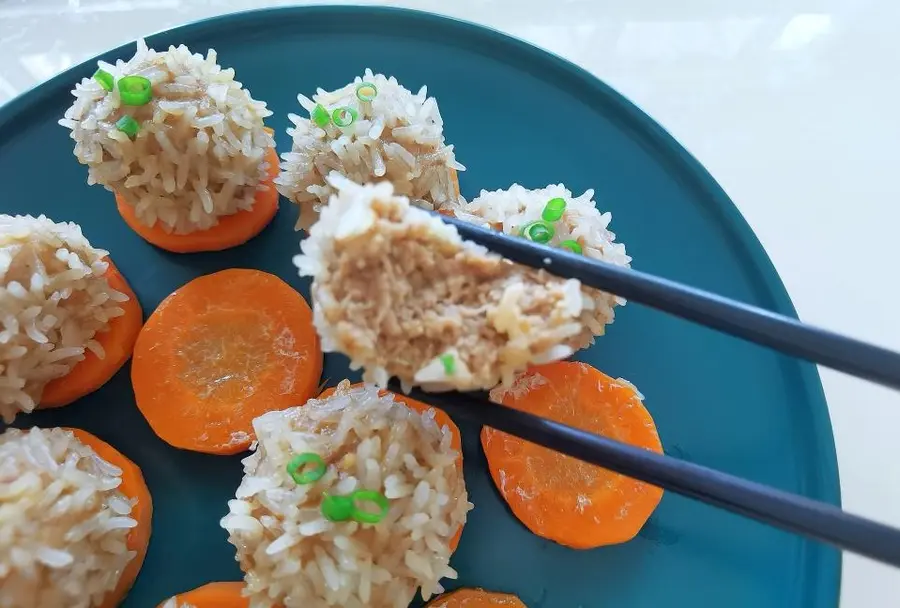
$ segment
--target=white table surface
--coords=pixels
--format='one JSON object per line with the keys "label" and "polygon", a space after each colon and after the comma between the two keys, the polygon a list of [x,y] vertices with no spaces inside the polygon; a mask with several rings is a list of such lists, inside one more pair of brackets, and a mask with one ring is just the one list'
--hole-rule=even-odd
{"label": "white table surface", "polygon": [[[897,147],[900,142],[900,80],[896,77],[900,56],[900,3],[892,0],[482,0],[411,0],[387,3],[443,13],[492,26],[543,47],[585,67],[630,98],[664,126],[709,169],[744,214],[772,258],[803,319],[900,350],[900,324],[897,315],[900,210]],[[0,103],[90,56],[154,31],[215,14],[290,2],[237,0],[0,0]],[[888,391],[823,369],[822,376],[836,435],[845,509],[900,526],[900,399]],[[897,606],[900,572],[848,555],[844,561],[842,606],[855,607]],[[386,4],[357,0],[354,4]]]}

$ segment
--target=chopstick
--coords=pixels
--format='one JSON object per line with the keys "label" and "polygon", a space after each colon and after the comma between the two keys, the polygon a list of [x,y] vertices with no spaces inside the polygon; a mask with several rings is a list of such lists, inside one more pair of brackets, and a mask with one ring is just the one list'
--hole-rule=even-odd
{"label": "chopstick", "polygon": [[[895,528],[844,512],[840,508],[705,467],[639,448],[501,405],[490,402],[485,393],[431,393],[415,388],[409,392],[411,397],[439,408],[452,416],[468,419],[581,460],[711,505],[895,566],[900,568],[900,529]],[[391,383],[389,388],[398,394],[402,394],[398,383]]]}
{"label": "chopstick", "polygon": [[[413,388],[411,397],[438,407],[449,414],[466,418],[584,461],[758,521],[896,566],[900,568],[900,529],[844,512],[840,508],[695,464],[661,455],[491,402],[485,393],[428,393]],[[596,288],[752,342],[877,383],[900,390],[900,353],[802,323],[795,319],[639,271],[624,268],[475,225],[456,218],[435,214],[445,223],[455,226],[462,237],[517,263],[544,270],[559,277],[577,279],[585,286]],[[401,388],[392,384],[395,393]]]}
{"label": "chopstick", "polygon": [[514,262],[543,270],[560,277],[577,279],[584,285],[596,288],[784,353],[896,389],[900,389],[900,353],[889,350],[806,324],[791,318],[643,272],[625,268],[474,225],[456,218],[435,214],[444,222],[453,225],[464,239],[477,243]]}

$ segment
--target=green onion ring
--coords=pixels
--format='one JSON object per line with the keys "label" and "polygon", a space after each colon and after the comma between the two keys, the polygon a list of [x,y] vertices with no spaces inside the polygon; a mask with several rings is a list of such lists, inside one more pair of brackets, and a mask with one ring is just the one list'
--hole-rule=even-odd
{"label": "green onion ring", "polygon": [[542,213],[542,219],[548,222],[555,222],[561,219],[566,208],[566,201],[562,198],[552,198],[546,205]]}
{"label": "green onion ring", "polygon": [[521,230],[520,234],[535,242],[545,244],[551,240],[555,233],[553,226],[549,223],[542,220],[527,223]]}
{"label": "green onion ring", "polygon": [[327,127],[331,119],[329,114],[326,108],[320,104],[317,104],[310,113],[311,118],[314,123],[321,128]]}
{"label": "green onion ring", "polygon": [[351,126],[356,121],[358,114],[354,108],[347,106],[343,106],[335,109],[332,113],[332,120],[337,127],[344,128]]}
{"label": "green onion ring", "polygon": [[320,508],[321,512],[326,519],[333,522],[340,522],[347,521],[353,517],[355,507],[352,496],[332,495],[325,493]]}
{"label": "green onion ring", "polygon": [[114,87],[114,79],[113,75],[106,71],[99,68],[93,75],[93,79],[99,83],[106,91],[112,91]]}
{"label": "green onion ring", "polygon": [[374,100],[378,93],[377,88],[374,84],[367,82],[362,82],[356,86],[356,95],[359,100],[363,102],[370,102]]}
{"label": "green onion ring", "polygon": [[124,105],[135,106],[141,106],[149,103],[152,98],[152,86],[150,80],[142,76],[128,76],[118,80],[118,88],[120,93],[120,97]]}
{"label": "green onion ring", "polygon": [[140,124],[131,116],[126,114],[116,121],[115,126],[116,128],[126,134],[129,138],[134,139],[140,130]]}
{"label": "green onion ring", "polygon": [[[326,465],[323,459],[317,454],[311,452],[307,452],[293,456],[286,468],[288,473],[297,484],[302,485],[313,483],[323,477],[326,471]],[[301,469],[308,464],[316,465],[312,468],[301,472]]]}
{"label": "green onion ring", "polygon": [[[353,519],[360,523],[377,524],[386,516],[389,510],[390,506],[388,499],[380,492],[368,490],[359,490],[354,492],[350,496],[354,508],[352,514]],[[368,511],[361,508],[361,503],[372,503],[379,508],[377,512]]]}
{"label": "green onion ring", "polygon": [[572,252],[576,254],[582,254],[582,246],[575,240],[564,240],[559,245],[560,248],[567,249]]}

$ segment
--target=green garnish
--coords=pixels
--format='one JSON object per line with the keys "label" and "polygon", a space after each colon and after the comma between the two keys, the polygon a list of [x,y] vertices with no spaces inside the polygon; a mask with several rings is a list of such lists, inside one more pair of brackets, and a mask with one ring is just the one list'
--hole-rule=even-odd
{"label": "green garnish", "polygon": [[114,87],[114,77],[109,73],[99,68],[93,75],[93,79],[97,81],[104,89],[108,91],[112,91]]}
{"label": "green garnish", "polygon": [[[351,519],[360,523],[377,524],[387,515],[390,506],[389,501],[384,495],[376,491],[364,490],[358,490],[346,496],[324,494],[320,508],[323,516],[330,521],[337,522],[347,521]],[[377,510],[373,511],[365,507],[367,503],[373,503]]]}
{"label": "green garnish", "polygon": [[576,254],[582,254],[582,246],[575,240],[565,240],[559,244],[560,249],[561,248],[567,249]]}
{"label": "green garnish", "polygon": [[546,205],[542,213],[542,219],[548,222],[555,222],[561,219],[566,207],[566,201],[562,198],[552,198]]}
{"label": "green garnish", "polygon": [[535,242],[544,244],[549,242],[552,238],[555,232],[553,226],[549,223],[542,220],[538,220],[525,225],[521,230],[520,234]]}
{"label": "green garnish", "polygon": [[[387,515],[390,506],[387,498],[379,492],[366,490],[359,490],[350,495],[354,506],[353,519],[359,523],[377,524]],[[373,511],[362,508],[366,503],[372,503],[378,510],[373,512]]]}
{"label": "green garnish", "polygon": [[[326,465],[323,459],[317,454],[310,452],[306,452],[293,457],[286,468],[288,473],[297,484],[301,485],[313,483],[323,477],[326,471]],[[301,470],[308,464],[313,464],[314,466],[301,472]]]}
{"label": "green garnish", "polygon": [[116,121],[115,125],[117,129],[125,133],[129,138],[134,139],[140,130],[140,125],[134,118],[129,115],[124,115]]}
{"label": "green garnish", "polygon": [[318,126],[322,128],[326,127],[330,122],[330,116],[326,108],[320,104],[317,104],[310,113],[312,121]]}
{"label": "green garnish", "polygon": [[356,95],[359,100],[363,102],[372,102],[377,95],[377,88],[374,84],[367,82],[363,82],[356,86]]}
{"label": "green garnish", "polygon": [[444,368],[445,374],[449,376],[455,374],[455,364],[456,366],[455,356],[451,353],[447,353],[440,356],[439,358]]}
{"label": "green garnish", "polygon": [[349,496],[344,496],[324,494],[321,506],[321,511],[324,517],[330,521],[337,522],[347,521],[352,517],[354,509],[353,499]]}
{"label": "green garnish", "polygon": [[347,106],[343,106],[336,109],[332,112],[332,120],[336,126],[343,128],[348,127],[354,123],[358,115],[357,111],[351,107]]}
{"label": "green garnish", "polygon": [[150,80],[142,76],[128,76],[118,80],[118,87],[123,105],[136,106],[141,106],[149,103],[152,98],[152,86]]}

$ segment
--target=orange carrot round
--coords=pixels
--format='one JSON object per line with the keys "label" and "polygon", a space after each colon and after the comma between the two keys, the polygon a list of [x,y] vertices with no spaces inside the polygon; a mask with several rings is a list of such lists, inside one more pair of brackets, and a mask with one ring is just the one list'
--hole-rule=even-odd
{"label": "orange carrot round", "polygon": [[301,295],[278,277],[258,270],[230,269],[197,278],[178,289],[164,300],[149,318],[138,336],[132,363],[132,382],[138,407],[156,434],[173,447],[214,454],[233,454],[247,449],[253,439],[252,420],[263,413],[304,403],[316,394],[324,358],[312,320],[312,311]]}
{"label": "orange carrot round", "polygon": [[278,194],[272,181],[278,175],[279,167],[279,160],[274,148],[266,150],[266,159],[269,164],[268,176],[266,181],[267,189],[257,191],[252,209],[238,212],[234,214],[220,217],[216,225],[208,229],[186,234],[167,233],[158,222],[150,227],[139,221],[133,207],[125,202],[123,198],[116,194],[117,207],[120,214],[130,228],[148,242],[162,249],[177,253],[183,253],[224,250],[244,243],[259,234],[273,219],[278,209]]}
{"label": "orange carrot round", "polygon": [[[458,427],[445,412],[433,406],[420,402],[402,394],[392,393],[395,401],[401,402],[411,409],[422,414],[433,408],[435,415],[435,421],[440,428],[447,427],[451,433],[451,447],[458,453],[457,464],[458,470],[462,470],[463,465],[461,443],[461,435]],[[450,540],[449,545],[451,552],[456,550],[461,538],[462,526]],[[326,399],[335,393],[335,387],[327,387],[318,395],[317,399]],[[351,384],[351,388],[362,387],[363,383]],[[382,390],[378,393],[383,396],[391,391]]]}
{"label": "orange carrot round", "polygon": [[41,396],[39,408],[44,409],[64,406],[98,389],[111,379],[131,356],[137,337],[142,325],[143,315],[139,301],[127,282],[109,258],[107,259],[108,267],[105,275],[111,288],[127,295],[130,299],[118,305],[125,311],[124,315],[111,319],[107,330],[96,334],[94,338],[104,349],[105,355],[102,360],[90,351],[85,351],[85,358],[74,366],[66,376],[53,380],[46,385]]}
{"label": "orange carrot round", "polygon": [[180,608],[184,605],[188,605],[194,608],[249,608],[249,599],[241,595],[244,588],[244,582],[212,582],[187,592],[178,594],[169,600],[164,601],[158,608],[167,608],[166,603],[172,599],[176,599],[176,608]]}
{"label": "orange carrot round", "polygon": [[128,549],[137,553],[124,569],[115,588],[105,596],[99,608],[115,608],[130,590],[145,559],[151,533],[152,499],[139,467],[112,446],[90,433],[81,429],[68,428],[80,442],[93,449],[100,458],[122,470],[122,482],[118,489],[127,497],[136,500],[130,515],[138,525],[130,530],[126,543]]}
{"label": "orange carrot round", "polygon": [[[481,437],[490,472],[495,484],[517,518],[535,534],[573,548],[584,549],[626,542],[636,535],[658,505],[663,493],[661,489],[583,462],[490,428],[484,427]],[[506,392],[503,404],[662,454],[662,446],[653,421],[634,388],[624,381],[612,379],[589,365],[578,362],[558,362],[534,368],[516,381],[519,386],[531,388]]]}
{"label": "orange carrot round", "polygon": [[470,588],[463,588],[441,595],[427,604],[426,608],[477,608],[492,607],[527,608],[525,604],[515,595],[486,591],[482,589]]}

